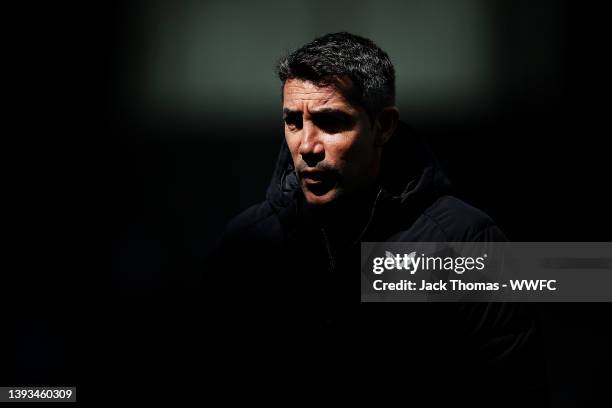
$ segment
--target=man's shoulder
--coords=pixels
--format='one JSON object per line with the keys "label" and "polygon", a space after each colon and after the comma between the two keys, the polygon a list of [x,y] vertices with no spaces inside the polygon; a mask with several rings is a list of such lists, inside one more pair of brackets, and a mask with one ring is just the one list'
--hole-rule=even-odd
{"label": "man's shoulder", "polygon": [[490,216],[481,210],[452,195],[443,195],[438,198],[424,210],[411,229],[416,239],[421,240],[457,242],[481,240],[502,241],[507,239]]}

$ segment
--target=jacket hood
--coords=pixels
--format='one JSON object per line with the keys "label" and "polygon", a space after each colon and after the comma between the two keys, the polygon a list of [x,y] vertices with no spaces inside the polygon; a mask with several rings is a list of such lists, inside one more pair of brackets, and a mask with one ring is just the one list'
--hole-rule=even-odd
{"label": "jacket hood", "polygon": [[[400,205],[410,203],[415,197],[430,196],[439,196],[450,190],[450,184],[439,163],[420,137],[416,135],[408,125],[400,121],[395,132],[383,149],[380,178],[378,183],[382,189],[384,198]],[[293,161],[287,145],[283,139],[274,172],[265,197],[272,207],[277,211],[290,205],[299,192],[299,185],[294,170]]]}

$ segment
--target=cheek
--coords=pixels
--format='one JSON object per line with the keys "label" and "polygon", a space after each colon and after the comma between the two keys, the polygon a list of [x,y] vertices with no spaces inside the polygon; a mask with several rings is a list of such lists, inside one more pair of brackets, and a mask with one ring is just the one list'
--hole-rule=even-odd
{"label": "cheek", "polygon": [[291,156],[293,159],[294,163],[295,163],[298,157],[299,139],[294,135],[288,134],[286,130],[285,133],[285,139],[290,152]]}
{"label": "cheek", "polygon": [[346,173],[357,175],[361,173],[370,166],[367,166],[371,160],[371,147],[368,143],[368,140],[362,134],[354,133],[355,134],[345,135],[341,142],[336,143],[334,146],[335,157],[338,159],[338,163]]}
{"label": "cheek", "polygon": [[347,136],[335,134],[336,135],[325,135],[322,141],[324,146],[325,156],[324,161],[334,166],[334,167],[342,172],[350,155],[351,146],[346,137]]}

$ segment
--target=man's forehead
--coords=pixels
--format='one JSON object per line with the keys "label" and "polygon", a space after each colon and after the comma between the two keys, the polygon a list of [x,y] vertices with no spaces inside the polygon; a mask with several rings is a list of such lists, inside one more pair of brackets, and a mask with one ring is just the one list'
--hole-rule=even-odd
{"label": "man's forehead", "polygon": [[318,105],[325,105],[333,103],[337,103],[348,104],[349,102],[344,94],[344,89],[350,84],[337,83],[331,83],[327,85],[320,86],[310,81],[306,81],[297,79],[290,79],[286,81],[283,90],[283,99],[285,107],[305,102],[314,103]]}

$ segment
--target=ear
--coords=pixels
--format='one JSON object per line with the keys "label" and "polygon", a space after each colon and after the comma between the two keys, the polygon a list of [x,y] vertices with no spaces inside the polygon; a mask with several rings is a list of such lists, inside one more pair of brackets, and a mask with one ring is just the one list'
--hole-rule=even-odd
{"label": "ear", "polygon": [[395,106],[384,107],[378,116],[376,125],[377,129],[375,139],[375,146],[382,146],[387,143],[395,131],[398,125],[399,119],[399,109]]}

